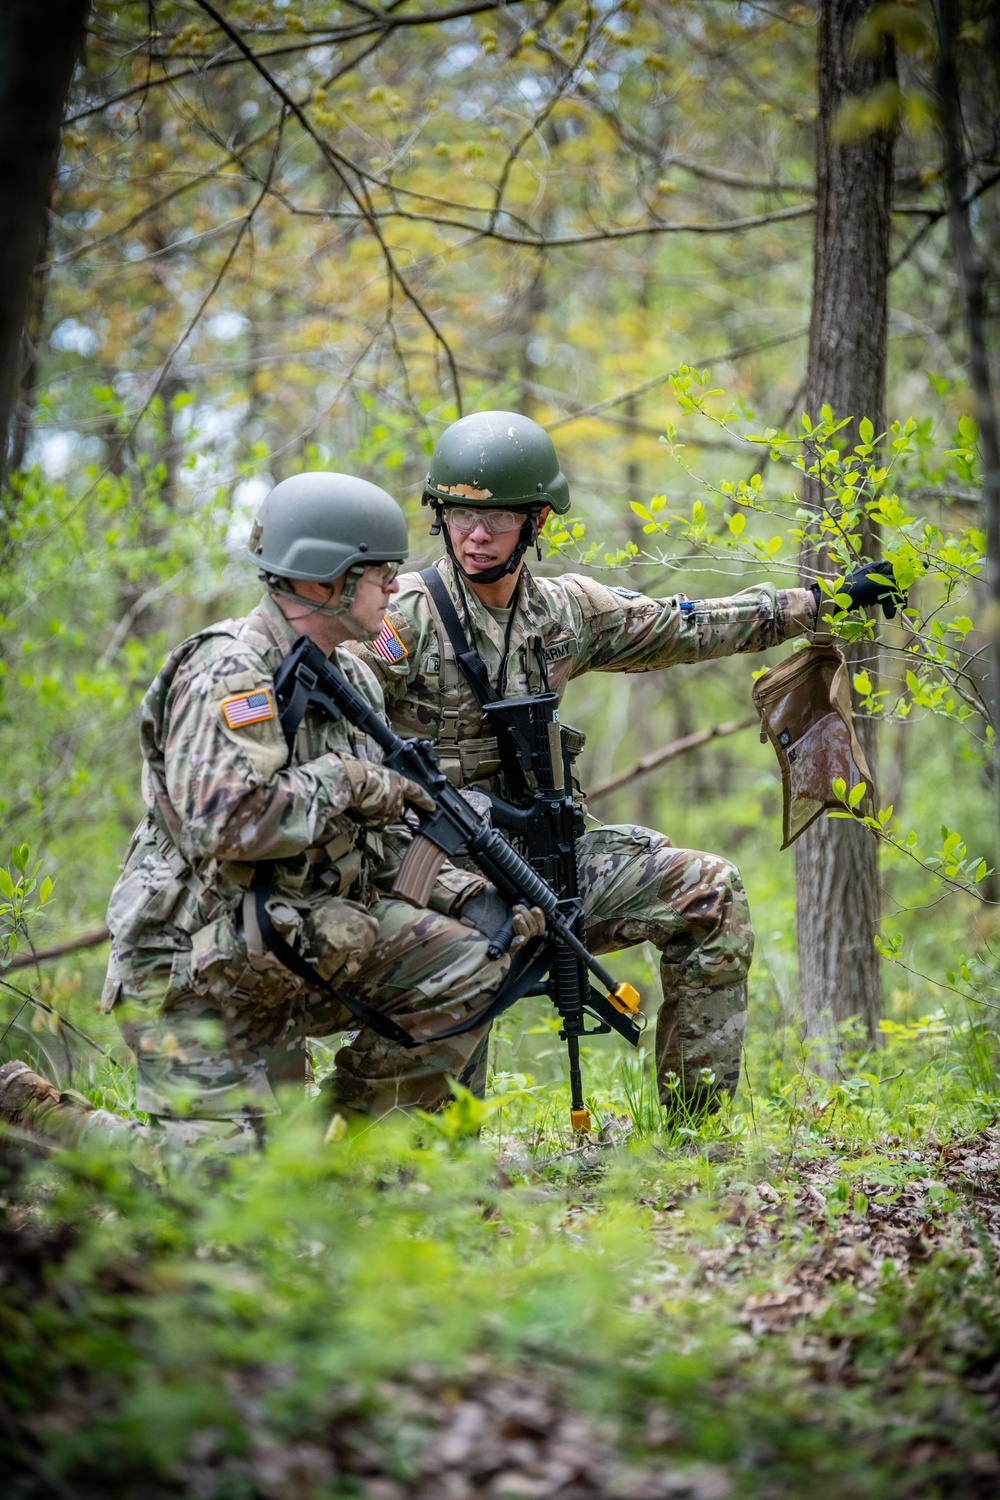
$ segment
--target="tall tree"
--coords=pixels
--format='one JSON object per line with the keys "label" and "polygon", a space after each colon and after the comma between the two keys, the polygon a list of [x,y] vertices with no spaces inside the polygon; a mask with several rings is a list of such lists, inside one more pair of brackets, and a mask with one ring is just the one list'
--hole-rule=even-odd
{"label": "tall tree", "polygon": [[90,0],[5,0],[0,9],[0,220],[5,228],[0,240],[0,479],[6,470],[9,436],[18,387],[21,337],[35,270],[43,240],[44,219],[57,156],[64,105],[81,45]]}
{"label": "tall tree", "polygon": [[[884,432],[890,227],[894,126],[887,125],[851,139],[838,138],[837,121],[845,102],[895,80],[895,56],[887,39],[862,48],[858,44],[858,28],[874,8],[870,0],[821,0],[818,21],[818,100],[813,287],[804,409],[814,416],[827,403],[837,416],[854,419],[845,432],[847,442],[857,442],[857,422],[869,417],[877,432]],[[881,972],[873,940],[879,916],[877,845],[865,829],[848,822],[821,819],[796,844],[796,886],[800,1000],[808,1031],[821,1032],[828,1013],[836,1020],[859,1014],[874,1035],[882,1009]],[[800,561],[805,581],[831,568],[814,544],[805,543]],[[863,663],[874,677],[871,643],[861,642],[845,647],[851,673]],[[858,735],[874,772],[875,752],[874,722],[861,718]],[[810,478],[805,486],[804,503],[818,512],[825,502],[820,485]],[[869,535],[862,543],[870,554],[874,539]]]}
{"label": "tall tree", "polygon": [[[983,527],[987,539],[986,620],[991,705],[995,729],[1000,723],[1000,440],[987,343],[988,295],[988,263],[975,242],[968,196],[968,167],[958,65],[956,55],[961,20],[959,0],[938,0],[939,47],[937,85],[943,148],[943,174],[947,196],[950,247],[961,290],[967,342],[967,365],[975,406],[983,468]],[[986,14],[987,40],[984,71],[992,74],[993,103],[1000,78],[1000,24],[994,8]],[[1000,739],[994,746],[994,792],[1000,798]],[[1000,865],[1000,838],[995,845]]]}

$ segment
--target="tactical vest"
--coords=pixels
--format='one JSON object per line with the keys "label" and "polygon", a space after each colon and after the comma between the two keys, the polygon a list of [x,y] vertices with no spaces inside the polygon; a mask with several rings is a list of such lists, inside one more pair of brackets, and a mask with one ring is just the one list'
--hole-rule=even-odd
{"label": "tactical vest", "polygon": [[[235,910],[251,887],[256,862],[208,858],[192,863],[180,848],[181,821],[169,800],[161,741],[164,727],[163,708],[180,667],[204,639],[224,636],[251,645],[272,677],[283,657],[282,649],[253,624],[253,613],[246,619],[217,622],[184,641],[169,655],[146,696],[141,734],[143,754],[143,791],[147,812],[133,835],[109,905],[108,924],[116,943],[167,948],[184,945],[171,934],[191,934],[209,925],[224,909]],[[322,846],[308,849],[295,858],[277,862],[275,894],[298,908],[333,895],[347,895],[366,903],[370,899],[372,874],[383,859],[382,835],[345,816],[336,822],[333,837]],[[367,738],[346,724],[334,725],[308,714],[296,734],[291,764],[301,764],[339,746],[329,744],[331,731],[344,750],[362,759],[379,760],[380,752]],[[233,678],[234,693],[255,685]]]}

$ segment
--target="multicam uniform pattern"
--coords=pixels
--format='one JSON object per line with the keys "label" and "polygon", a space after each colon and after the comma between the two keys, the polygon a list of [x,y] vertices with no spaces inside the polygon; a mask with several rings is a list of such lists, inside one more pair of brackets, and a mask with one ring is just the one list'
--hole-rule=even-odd
{"label": "multicam uniform pattern", "polygon": [[[487,938],[446,914],[485,884],[481,876],[444,866],[431,897],[432,910],[420,910],[385,895],[409,835],[404,827],[378,828],[393,802],[378,748],[352,727],[308,711],[296,737],[291,763],[274,708],[273,674],[297,636],[272,598],[265,598],[250,616],[213,626],[184,642],[169,657],[144,698],[141,721],[145,815],[133,838],[107,913],[113,941],[102,1005],[116,1013],[138,1061],[137,1104],[183,1141],[206,1133],[222,1139],[258,1130],[261,1117],[277,1108],[274,1087],[305,1076],[304,1037],[338,1032],[354,1025],[346,1008],[285,969],[260,941],[251,886],[257,861],[276,861],[269,911],[274,924],[326,978],[389,1015],[418,1039],[455,1025],[487,1004],[509,965],[486,960]],[[413,1052],[389,1044],[367,1028],[338,1053],[332,1091],[342,1109],[382,1112],[399,1104],[437,1105],[447,1094],[446,1075],[461,1075],[480,1037],[474,1033]],[[379,710],[382,697],[370,669],[338,649],[336,663]],[[231,727],[228,717],[245,718],[247,693],[258,721]]]}
{"label": "multicam uniform pattern", "polygon": [[[733,1093],[738,1082],[754,934],[739,871],[721,856],[673,848],[664,834],[624,824],[586,832],[578,846],[579,875],[590,946],[598,954],[648,940],[660,950],[664,1000],[656,1027],[656,1062],[661,1098],[668,1104],[678,1088],[687,1096],[702,1091],[706,1071],[714,1076],[714,1088]],[[516,611],[506,628],[466,589],[464,604],[451,562],[443,558],[438,565],[466,631],[471,618],[473,641],[501,697],[563,689],[582,671],[645,671],[743,652],[758,652],[815,628],[815,605],[810,591],[761,585],[730,598],[690,601],[681,596],[658,601],[624,588],[609,588],[578,574],[539,580],[523,569]],[[408,652],[404,660],[391,664],[362,644],[349,648],[378,673],[392,724],[400,734],[438,739],[443,768],[456,785],[501,793],[497,744],[458,665],[427,588],[417,574],[404,574],[388,620]]]}

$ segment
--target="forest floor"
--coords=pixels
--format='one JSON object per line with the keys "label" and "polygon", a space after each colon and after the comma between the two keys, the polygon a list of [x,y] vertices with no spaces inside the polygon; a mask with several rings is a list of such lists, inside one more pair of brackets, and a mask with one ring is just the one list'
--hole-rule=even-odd
{"label": "forest floor", "polygon": [[1000,1101],[963,1071],[940,1022],[889,1041],[874,1073],[759,1080],[753,1111],[666,1128],[636,1080],[607,1060],[600,1132],[582,1144],[561,1129],[559,1092],[504,1074],[485,1105],[463,1095],[436,1121],[398,1118],[361,1131],[325,1131],[309,1108],[290,1111],[262,1156],[176,1165],[117,1150],[44,1154],[9,1136],[3,1145],[0,1235],[0,1444],[7,1496],[219,1500],[465,1500],[472,1497],[558,1497],[562,1500],[722,1500],[726,1497],[994,1497],[1000,1494]]}

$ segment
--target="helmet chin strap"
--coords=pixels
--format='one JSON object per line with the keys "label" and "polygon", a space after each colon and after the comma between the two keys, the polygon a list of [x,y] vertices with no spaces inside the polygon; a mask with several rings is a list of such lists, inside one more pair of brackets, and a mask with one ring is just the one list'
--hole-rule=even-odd
{"label": "helmet chin strap", "polygon": [[370,641],[376,638],[382,628],[381,624],[373,630],[364,626],[351,612],[355,597],[357,585],[363,574],[365,568],[356,566],[349,569],[345,576],[343,593],[335,605],[325,605],[308,600],[294,589],[288,579],[262,571],[258,575],[271,594],[282,595],[305,607],[307,613],[338,619],[354,640]]}
{"label": "helmet chin strap", "polygon": [[443,534],[446,549],[451,560],[458,573],[471,584],[491,584],[516,573],[529,546],[534,545],[540,556],[536,507],[530,508],[521,529],[517,545],[507,560],[490,568],[470,573],[459,562],[454,550],[449,529],[444,518],[444,506],[439,502],[433,505],[435,520],[431,530],[431,535]]}

